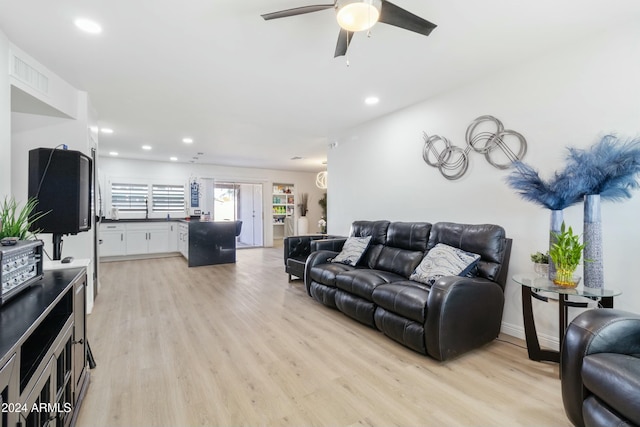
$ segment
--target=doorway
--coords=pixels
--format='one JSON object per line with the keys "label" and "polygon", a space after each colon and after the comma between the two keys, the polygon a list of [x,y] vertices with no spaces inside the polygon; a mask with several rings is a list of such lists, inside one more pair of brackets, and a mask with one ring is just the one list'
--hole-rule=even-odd
{"label": "doorway", "polygon": [[259,247],[263,246],[263,207],[262,184],[254,183],[214,182],[214,194],[213,221],[242,221],[242,227],[240,235],[236,239],[237,248],[248,247]]}

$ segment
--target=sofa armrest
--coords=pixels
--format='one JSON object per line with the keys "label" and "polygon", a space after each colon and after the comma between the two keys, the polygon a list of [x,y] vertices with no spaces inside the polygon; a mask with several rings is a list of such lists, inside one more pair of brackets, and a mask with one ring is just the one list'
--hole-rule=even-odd
{"label": "sofa armrest", "polygon": [[613,309],[594,309],[582,313],[571,322],[567,329],[562,346],[560,367],[562,396],[565,411],[570,421],[576,426],[584,425],[582,410],[583,402],[588,392],[584,387],[582,381],[582,372],[583,358],[588,355],[598,353],[616,353],[634,355],[640,355],[640,315]]}
{"label": "sofa armrest", "polygon": [[325,250],[337,252],[341,251],[344,244],[347,239],[345,236],[345,238],[339,237],[341,238],[328,238],[320,240],[316,240],[311,243],[311,251],[313,252],[321,250]]}
{"label": "sofa armrest", "polygon": [[436,281],[431,288],[427,303],[427,316],[425,324],[425,337],[427,353],[438,360],[444,361],[492,341],[499,335],[504,304],[504,295],[500,285],[490,280],[478,277],[473,278],[454,276],[447,276]]}
{"label": "sofa armrest", "polygon": [[311,297],[310,288],[311,281],[309,272],[312,267],[316,265],[328,263],[331,259],[335,257],[339,252],[334,251],[322,250],[312,252],[310,256],[308,257],[305,265],[304,280],[305,286],[308,293]]}
{"label": "sofa armrest", "polygon": [[283,239],[284,255],[284,261],[285,265],[288,258],[299,258],[308,256],[311,252],[311,242],[317,239],[322,239],[323,235],[303,235],[299,236],[288,236]]}

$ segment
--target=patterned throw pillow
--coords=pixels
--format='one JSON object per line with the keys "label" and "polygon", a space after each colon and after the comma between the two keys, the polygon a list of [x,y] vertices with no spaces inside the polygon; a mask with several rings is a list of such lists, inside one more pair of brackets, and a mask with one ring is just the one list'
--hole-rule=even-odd
{"label": "patterned throw pillow", "polygon": [[366,250],[371,239],[371,235],[366,237],[348,237],[343,246],[342,250],[337,256],[333,258],[332,262],[342,263],[348,265],[355,266],[358,262]]}
{"label": "patterned throw pillow", "polygon": [[438,279],[445,276],[465,276],[475,267],[480,258],[480,255],[464,251],[460,249],[440,243],[438,243],[429,251],[408,279],[431,285]]}

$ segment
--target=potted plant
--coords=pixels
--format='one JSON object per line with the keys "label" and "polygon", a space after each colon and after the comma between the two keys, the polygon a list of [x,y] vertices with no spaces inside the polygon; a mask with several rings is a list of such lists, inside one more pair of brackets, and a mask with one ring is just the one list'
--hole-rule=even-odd
{"label": "potted plant", "polygon": [[530,255],[531,260],[534,264],[534,271],[539,275],[543,277],[548,276],[549,266],[549,252],[543,253],[539,251]]}
{"label": "potted plant", "polygon": [[36,221],[46,214],[42,213],[34,213],[37,203],[37,199],[29,199],[20,210],[17,203],[14,198],[5,197],[4,201],[0,205],[0,239],[10,237],[19,240],[26,240],[34,238],[36,233],[29,230],[32,222]]}
{"label": "potted plant", "polygon": [[580,280],[579,277],[574,276],[575,271],[580,262],[584,246],[579,240],[579,236],[574,234],[571,226],[567,227],[563,221],[559,233],[552,233],[554,241],[549,251],[549,256],[557,269],[553,281],[556,285],[566,287],[576,287]]}
{"label": "potted plant", "polygon": [[305,217],[308,211],[308,194],[306,193],[302,193],[300,197],[300,202],[298,206],[300,210],[300,215],[301,217]]}

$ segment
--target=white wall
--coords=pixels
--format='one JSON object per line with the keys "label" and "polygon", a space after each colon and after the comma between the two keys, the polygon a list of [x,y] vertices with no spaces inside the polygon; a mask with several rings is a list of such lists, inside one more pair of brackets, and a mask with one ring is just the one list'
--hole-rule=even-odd
{"label": "white wall", "polygon": [[11,122],[10,89],[8,73],[1,70],[9,70],[9,50],[10,44],[8,39],[4,33],[0,30],[0,199],[4,201],[4,197],[11,195]]}
{"label": "white wall", "polygon": [[[66,144],[70,150],[80,151],[91,157],[87,114],[88,110],[88,99],[85,92],[78,92],[78,102],[81,107],[76,114],[77,119],[69,119],[32,114],[12,113],[12,164],[16,166],[12,171],[12,193],[17,200],[22,203],[28,199],[28,151],[38,147],[53,148],[61,144]],[[73,236],[65,236],[63,256],[73,256],[79,258],[86,258],[86,254],[92,252],[92,244],[94,230]],[[45,242],[45,248],[51,255],[51,236],[46,233],[40,236]]]}
{"label": "white wall", "polygon": [[[13,196],[21,205],[28,199],[28,150],[39,147],[55,147],[60,144],[66,144],[71,150],[79,150],[90,156],[92,147],[97,149],[97,136],[89,130],[90,125],[96,124],[95,114],[90,105],[87,93],[78,91],[26,53],[10,43],[5,34],[0,31],[0,197]],[[48,92],[44,93],[34,89],[16,75],[12,75],[10,64],[12,55],[18,55],[20,59],[48,78]],[[92,258],[95,227],[90,232],[64,237],[63,255],[81,258]],[[91,312],[93,301],[93,265],[88,266],[87,311]],[[38,235],[45,243],[45,251],[52,253],[51,234]]]}
{"label": "white wall", "polygon": [[17,101],[13,99],[14,111],[31,112],[35,109],[42,114],[56,115],[56,116],[82,119],[84,113],[82,107],[78,102],[78,91],[62,78],[49,70],[35,59],[16,46],[11,43],[10,54],[14,56],[42,75],[47,80],[46,93],[34,87],[34,82],[23,80],[25,76],[14,74],[13,67],[9,68],[11,85],[23,92],[15,94]]}
{"label": "white wall", "polygon": [[[351,130],[337,138],[339,146],[329,152],[329,175],[332,183],[329,194],[329,234],[347,234],[351,221],[361,219],[380,219],[435,222],[492,223],[502,225],[514,241],[509,273],[532,271],[529,254],[548,246],[549,211],[521,199],[503,182],[507,172],[491,167],[481,154],[471,153],[469,170],[461,180],[449,181],[422,160],[422,132],[446,136],[457,146],[464,148],[466,127],[477,117],[489,114],[501,119],[506,128],[521,132],[528,141],[529,150],[524,160],[538,169],[547,178],[554,171],[562,168],[567,146],[586,147],[597,141],[602,134],[612,132],[631,137],[640,136],[640,29],[624,28],[614,32],[598,35],[576,46],[569,46],[527,63],[512,67],[471,84]],[[640,209],[640,195],[636,193],[632,199],[619,203],[603,203],[604,258],[606,286],[623,290],[623,296],[615,299],[615,307],[640,312],[640,264],[635,262],[640,249],[640,232],[636,219]],[[508,281],[502,331],[523,337],[520,292],[519,286]],[[557,305],[536,302],[535,306],[539,333],[550,342],[557,341]],[[565,211],[566,222],[582,231],[582,205],[569,208]],[[572,309],[571,317],[579,312]]]}
{"label": "white wall", "polygon": [[[110,212],[108,184],[114,180],[126,179],[141,180],[156,179],[162,183],[185,183],[194,178],[212,178],[219,181],[263,183],[264,246],[273,246],[272,208],[272,183],[289,183],[295,185],[296,197],[305,192],[309,194],[309,211],[307,215],[309,219],[309,233],[315,233],[319,231],[317,224],[321,214],[321,210],[318,201],[323,196],[323,190],[318,189],[315,185],[315,173],[283,171],[264,169],[244,168],[215,165],[176,163],[122,159],[104,156],[100,156],[99,164],[103,193],[106,197],[105,212]],[[153,218],[153,212],[148,215]],[[296,207],[296,215],[299,213]]]}

